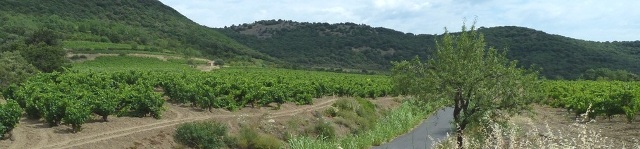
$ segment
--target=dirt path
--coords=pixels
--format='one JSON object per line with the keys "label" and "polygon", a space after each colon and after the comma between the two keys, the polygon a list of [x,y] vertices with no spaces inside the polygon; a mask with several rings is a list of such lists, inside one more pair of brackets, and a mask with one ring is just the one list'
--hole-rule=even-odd
{"label": "dirt path", "polygon": [[[83,130],[78,133],[69,133],[69,126],[48,127],[41,121],[28,120],[23,118],[18,128],[13,130],[15,141],[6,140],[0,141],[0,148],[18,149],[25,148],[33,148],[35,149],[44,148],[48,149],[53,148],[114,148],[108,146],[96,145],[105,142],[108,144],[129,144],[136,140],[131,140],[129,136],[143,134],[148,136],[159,135],[158,133],[165,133],[171,130],[164,130],[183,123],[213,119],[226,119],[231,118],[254,117],[269,115],[269,118],[273,118],[289,116],[304,112],[318,110],[329,106],[338,98],[334,97],[326,98],[314,100],[315,104],[298,106],[292,105],[283,105],[283,109],[279,110],[270,110],[270,108],[258,108],[260,109],[246,108],[235,112],[231,112],[220,110],[216,110],[212,112],[205,112],[182,105],[167,104],[168,109],[165,113],[163,119],[157,120],[150,118],[110,117],[110,122],[105,123],[97,121],[89,122],[83,126]],[[163,130],[157,133],[144,134],[144,132],[156,131],[157,130]],[[125,138],[123,143],[119,138]],[[6,143],[10,143],[8,147]]]}

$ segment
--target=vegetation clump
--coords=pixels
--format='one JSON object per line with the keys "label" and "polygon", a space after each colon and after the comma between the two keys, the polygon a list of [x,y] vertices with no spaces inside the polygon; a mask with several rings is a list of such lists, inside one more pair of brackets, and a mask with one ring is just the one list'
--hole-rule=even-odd
{"label": "vegetation clump", "polygon": [[18,103],[12,100],[8,100],[6,104],[0,104],[0,140],[4,138],[5,134],[6,134],[12,131],[17,125],[20,119],[23,110],[19,107]]}
{"label": "vegetation clump", "polygon": [[501,113],[515,114],[526,108],[534,100],[539,83],[537,73],[519,68],[516,61],[511,61],[506,58],[506,52],[502,52],[492,48],[487,48],[484,40],[484,36],[477,32],[474,25],[469,30],[463,25],[461,33],[456,35],[450,34],[446,31],[441,40],[436,41],[436,52],[433,58],[424,64],[417,58],[411,61],[397,62],[392,70],[395,87],[403,93],[429,101],[444,100],[455,108],[453,112],[458,148],[463,148],[465,130],[469,127],[480,127],[486,129],[491,129],[486,126],[482,126],[483,116],[487,115],[497,121],[502,121],[509,118]]}
{"label": "vegetation clump", "polygon": [[174,140],[179,143],[187,146],[192,148],[203,149],[213,149],[226,147],[230,139],[227,133],[228,129],[226,125],[220,123],[212,122],[195,122],[191,123],[186,123],[179,126],[178,127],[174,136]]}

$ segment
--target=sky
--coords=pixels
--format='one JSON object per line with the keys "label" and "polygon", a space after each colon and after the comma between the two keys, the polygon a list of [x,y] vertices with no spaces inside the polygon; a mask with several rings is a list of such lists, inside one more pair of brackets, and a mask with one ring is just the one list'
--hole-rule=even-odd
{"label": "sky", "polygon": [[195,22],[210,27],[222,27],[247,23],[252,23],[259,20],[281,19],[302,22],[322,22],[333,23],[350,22],[358,24],[365,24],[375,27],[384,27],[408,33],[421,34],[443,34],[445,26],[450,32],[459,31],[464,21],[470,24],[477,18],[476,26],[480,27],[509,26],[518,26],[530,28],[550,33],[579,39],[595,41],[635,41],[640,39],[640,1],[636,0],[485,0],[159,0],[164,4],[173,8]]}

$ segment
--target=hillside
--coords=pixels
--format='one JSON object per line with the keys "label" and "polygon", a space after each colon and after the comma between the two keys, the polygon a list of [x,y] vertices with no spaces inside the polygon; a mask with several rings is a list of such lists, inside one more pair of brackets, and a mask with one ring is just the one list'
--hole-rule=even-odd
{"label": "hillside", "polygon": [[[347,23],[330,24],[326,23],[310,23],[281,20],[265,20],[247,24],[236,25],[218,30],[237,41],[261,52],[301,67],[339,67],[357,69],[388,70],[391,66],[390,61],[396,61],[410,59],[416,56],[425,59],[434,51],[436,35],[416,35],[378,27],[376,28],[361,24]],[[489,46],[501,49],[509,48],[508,56],[512,59],[518,60],[522,66],[527,67],[534,65],[543,69],[542,74],[549,78],[563,78],[574,79],[589,69],[606,68],[617,70],[625,70],[636,73],[640,73],[640,46],[640,42],[597,42],[587,41],[549,34],[529,28],[506,26],[505,27],[479,28],[479,31],[483,33]]]}
{"label": "hillside", "polygon": [[191,56],[201,56],[211,58],[222,58],[226,60],[243,61],[257,61],[266,60],[270,62],[276,62],[277,60],[238,43],[221,33],[193,22],[173,9],[156,0],[138,0],[134,1],[124,0],[115,0],[111,1],[93,0],[78,1],[70,0],[9,0],[0,2],[0,41],[4,45],[32,34],[36,30],[44,28],[50,29],[61,35],[63,47],[77,51],[106,50],[134,50],[180,54]]}

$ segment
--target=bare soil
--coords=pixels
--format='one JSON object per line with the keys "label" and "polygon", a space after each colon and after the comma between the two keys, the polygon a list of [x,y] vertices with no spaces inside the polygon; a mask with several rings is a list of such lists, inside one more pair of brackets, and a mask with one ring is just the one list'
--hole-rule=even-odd
{"label": "bare soil", "polygon": [[[17,149],[29,148],[34,149],[44,148],[48,149],[61,148],[89,148],[93,149],[106,148],[178,148],[182,147],[173,140],[173,135],[177,125],[188,122],[212,120],[225,123],[230,127],[230,133],[234,135],[239,129],[239,125],[245,123],[258,124],[261,131],[283,138],[285,133],[300,131],[317,120],[316,116],[338,99],[338,97],[326,97],[314,100],[312,105],[297,105],[288,103],[281,106],[278,111],[271,107],[259,107],[255,108],[247,107],[234,112],[218,109],[212,111],[195,109],[188,105],[166,104],[167,110],[164,114],[162,119],[154,119],[150,117],[137,118],[133,117],[121,117],[109,116],[109,122],[102,122],[100,117],[96,116],[83,126],[83,130],[77,133],[71,133],[71,126],[65,125],[50,127],[41,120],[22,118],[17,128],[12,131],[11,139],[0,140],[0,148]],[[386,97],[372,100],[378,107],[391,108],[398,105],[397,99]]]}

